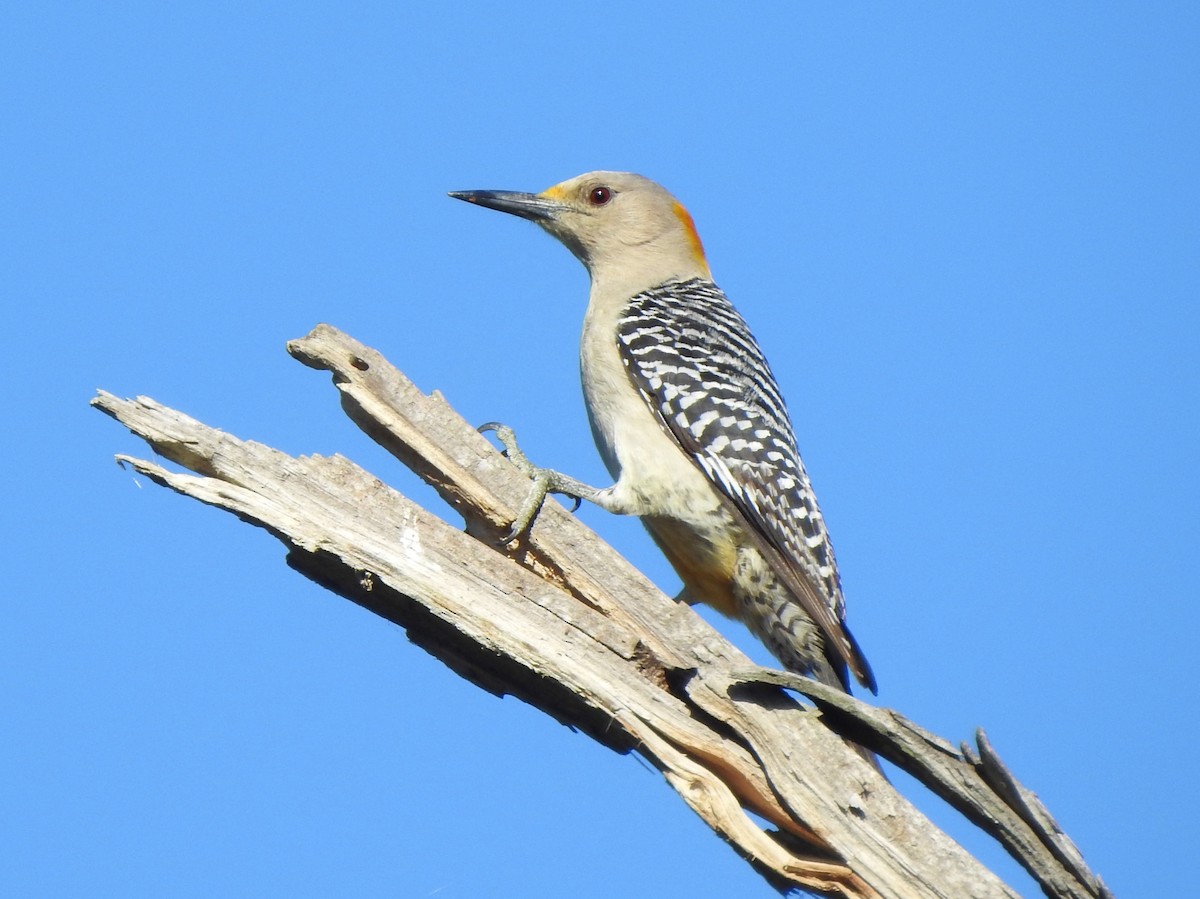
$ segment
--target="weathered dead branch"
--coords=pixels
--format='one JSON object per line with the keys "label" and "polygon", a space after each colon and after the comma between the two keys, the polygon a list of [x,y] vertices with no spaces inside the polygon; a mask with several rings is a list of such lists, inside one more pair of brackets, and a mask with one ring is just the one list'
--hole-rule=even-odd
{"label": "weathered dead branch", "polygon": [[[156,483],[233,513],[277,536],[287,548],[289,566],[407,630],[410,639],[491,693],[515,695],[619,751],[636,750],[654,764],[692,808],[772,884],[850,897],[1013,897],[1013,892],[914,809],[837,734],[850,736],[910,772],[995,837],[1030,871],[1050,897],[1098,899],[1110,895],[1033,794],[1016,782],[980,733],[979,754],[955,747],[898,715],[792,675],[756,667],[693,612],[669,599],[562,507],[549,502],[528,536],[507,548],[495,545],[530,488],[527,480],[436,394],[424,395],[379,354],[326,325],[288,347],[306,365],[331,372],[345,411],[362,429],[433,486],[467,524],[463,533],[340,456],[299,458],[222,433],[146,398],[124,401],[102,391],[92,403],[147,441],[155,452],[195,474],[176,472],[147,460],[117,457]],[[778,829],[764,831],[748,810]]]}

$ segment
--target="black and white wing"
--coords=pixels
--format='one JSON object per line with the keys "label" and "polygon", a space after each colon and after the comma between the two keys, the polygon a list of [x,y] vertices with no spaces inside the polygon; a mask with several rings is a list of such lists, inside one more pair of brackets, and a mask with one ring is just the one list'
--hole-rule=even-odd
{"label": "black and white wing", "polygon": [[794,433],[775,379],[755,339],[724,293],[710,280],[695,279],[668,283],[632,297],[617,326],[622,355],[632,382],[674,438],[728,500],[762,555],[824,635],[830,660],[841,673],[848,666],[862,684],[875,691],[875,682],[870,667],[846,626],[844,602],[832,545],[797,448]]}

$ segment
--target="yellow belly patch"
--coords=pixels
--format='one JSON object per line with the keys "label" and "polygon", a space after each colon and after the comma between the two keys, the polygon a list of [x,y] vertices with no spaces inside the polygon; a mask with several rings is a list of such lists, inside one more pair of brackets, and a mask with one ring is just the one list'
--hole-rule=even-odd
{"label": "yellow belly patch", "polygon": [[738,618],[731,587],[737,556],[737,545],[730,539],[709,540],[699,536],[692,527],[672,519],[644,517],[643,522],[650,534],[680,577],[690,598],[705,603],[728,617]]}

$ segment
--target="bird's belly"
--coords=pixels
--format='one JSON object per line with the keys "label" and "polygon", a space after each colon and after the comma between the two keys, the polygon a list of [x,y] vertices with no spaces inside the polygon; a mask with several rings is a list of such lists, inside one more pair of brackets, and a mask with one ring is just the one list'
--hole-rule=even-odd
{"label": "bird's belly", "polygon": [[728,516],[724,515],[698,522],[664,517],[646,516],[641,520],[683,582],[684,588],[683,596],[690,602],[703,602],[729,617],[739,617],[733,592],[733,579],[737,561],[739,544]]}

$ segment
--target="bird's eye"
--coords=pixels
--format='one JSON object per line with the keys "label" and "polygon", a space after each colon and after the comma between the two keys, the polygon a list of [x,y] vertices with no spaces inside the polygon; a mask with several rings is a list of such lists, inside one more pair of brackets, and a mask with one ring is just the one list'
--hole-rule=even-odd
{"label": "bird's eye", "polygon": [[603,206],[610,202],[612,198],[612,193],[611,189],[605,186],[598,186],[591,189],[588,194],[588,200],[594,206]]}

